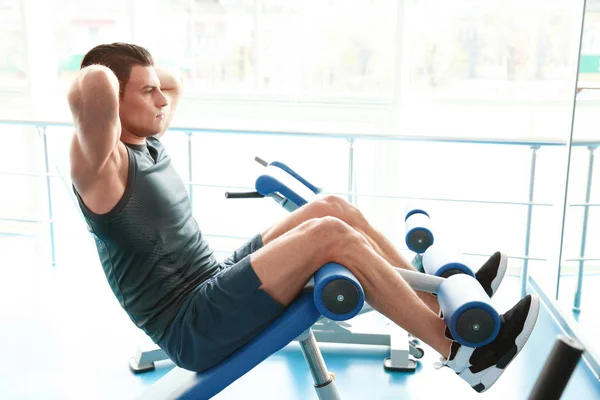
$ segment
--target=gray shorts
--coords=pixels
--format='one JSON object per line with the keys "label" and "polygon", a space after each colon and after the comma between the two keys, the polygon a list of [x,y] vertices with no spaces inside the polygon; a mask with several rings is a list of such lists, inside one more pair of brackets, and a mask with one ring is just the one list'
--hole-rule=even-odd
{"label": "gray shorts", "polygon": [[241,247],[229,258],[223,262],[215,275],[198,286],[183,305],[180,311],[169,327],[159,345],[176,364],[185,369],[201,372],[217,364],[249,341],[282,313],[285,307],[276,301],[260,287],[261,283],[250,262],[250,254],[262,247],[261,235],[257,235]]}

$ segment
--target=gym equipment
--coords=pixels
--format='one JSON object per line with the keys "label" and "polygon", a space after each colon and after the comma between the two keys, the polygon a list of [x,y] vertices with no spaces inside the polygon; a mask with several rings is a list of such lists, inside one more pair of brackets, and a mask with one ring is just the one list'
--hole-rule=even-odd
{"label": "gym equipment", "polygon": [[[368,308],[360,284],[350,272],[339,264],[327,264],[318,271],[294,302],[273,323],[250,342],[221,363],[202,373],[196,373],[176,367],[153,385],[140,399],[207,398],[218,393],[262,361],[294,340],[298,340],[315,382],[315,389],[319,399],[340,399],[333,377],[327,370],[316,341],[314,330],[318,329],[320,320],[331,325],[354,317]],[[482,326],[471,322],[480,317],[469,315],[478,307],[465,307],[465,292],[470,293],[474,288],[465,289],[475,281],[469,273],[459,268],[459,273],[447,274],[452,268],[443,268],[447,263],[438,261],[452,258],[431,256],[431,260],[438,260],[429,271],[436,271],[441,275],[450,275],[445,277],[397,269],[410,286],[417,290],[437,293],[444,316],[451,315],[450,322],[455,321],[455,330],[467,340],[476,341],[489,334],[480,333]],[[257,192],[227,194],[228,198],[272,197],[286,209],[292,210],[306,203],[301,197],[292,195],[281,181],[286,175],[273,168],[277,168],[302,183],[300,177],[282,164],[265,164],[270,170],[257,180]],[[548,386],[551,382],[555,382],[557,393],[562,391],[581,353],[571,351],[569,356],[564,354],[569,351],[564,347],[579,348],[563,338],[562,343],[567,346],[557,344],[529,400],[549,399],[547,392],[536,388]],[[429,246],[416,247],[423,254],[433,245],[433,236],[430,229],[426,232],[422,223],[412,223],[411,235],[407,235],[407,243],[415,243],[409,239],[416,233],[422,233]],[[318,188],[304,184],[313,194],[319,193]],[[393,334],[389,338],[393,352]],[[356,341],[346,341],[340,343],[356,343]],[[353,336],[346,331],[346,337]],[[475,296],[471,293],[471,302]],[[563,377],[557,381],[556,376]],[[480,301],[486,302],[484,297]]]}
{"label": "gym equipment", "polygon": [[[435,293],[441,290],[440,304],[446,323],[456,340],[468,346],[475,347],[491,342],[499,332],[500,320],[487,295],[476,281],[457,278],[447,282],[441,287],[430,287],[428,291]],[[400,371],[415,371],[417,363],[416,359],[423,357],[424,353],[416,339],[412,339],[408,333],[390,321],[380,330],[365,330],[349,322],[334,321],[328,318],[320,318],[312,328],[318,342],[390,346],[390,356],[384,360],[384,367],[389,370]],[[239,193],[229,192],[224,195],[230,199],[271,197],[285,209],[291,212],[314,199],[320,190],[303,178],[296,172],[281,162],[267,162],[257,157],[256,161],[267,168],[256,180],[256,191]],[[416,257],[428,273],[446,278],[458,272],[474,275],[463,261],[446,262],[448,260],[462,260],[462,256],[450,253],[438,245],[433,245],[433,235],[429,215],[422,209],[412,208],[406,214],[407,246],[418,253]],[[163,351],[151,342],[139,347],[136,355],[129,360],[130,369],[135,372],[143,372],[154,369],[154,362],[167,359]],[[366,303],[359,316],[374,310]],[[412,285],[418,285],[418,279],[412,279]]]}
{"label": "gym equipment", "polygon": [[[415,371],[417,364],[416,359],[422,358],[424,354],[416,339],[411,339],[408,333],[387,319],[383,329],[366,329],[358,324],[353,324],[347,321],[341,322],[322,317],[312,328],[317,341],[323,343],[333,343],[390,346],[390,356],[384,360],[384,369],[392,371]],[[256,156],[255,161],[264,166],[266,171],[258,177],[255,184],[256,192],[227,192],[225,196],[232,199],[246,198],[269,197],[288,211],[291,212],[315,199],[322,190],[309,182],[284,163],[276,161],[270,163]],[[362,315],[374,310],[366,303],[358,315]]]}
{"label": "gym equipment", "polygon": [[[433,243],[433,236],[429,215],[421,208],[411,208],[407,213],[405,219],[407,233],[406,238],[407,245],[418,252],[424,251],[422,258],[423,269],[430,275],[446,278],[439,288],[435,289],[444,319],[455,340],[470,347],[480,347],[493,341],[500,331],[500,318],[489,297],[479,283],[474,279],[475,275],[463,259],[462,255]],[[290,212],[309,202],[318,192],[315,187],[286,165],[280,162],[269,163],[257,157],[256,161],[268,169],[256,181],[256,192],[233,194],[234,198],[255,197],[259,195],[273,198]],[[394,368],[394,364],[388,361],[386,366]],[[337,338],[336,342],[346,343]],[[232,197],[232,193],[227,193],[227,197]]]}
{"label": "gym equipment", "polygon": [[406,230],[405,243],[409,249],[418,255],[424,253],[434,242],[434,236],[432,232],[429,214],[424,209],[413,206],[408,208],[405,217],[405,232]]}
{"label": "gym equipment", "polygon": [[422,206],[409,206],[406,210],[405,218],[406,230],[406,241],[408,248],[416,253],[412,263],[419,271],[432,275],[444,278],[453,277],[442,284],[437,295],[444,320],[455,340],[470,347],[479,347],[489,343],[499,334],[500,322],[499,316],[487,294],[476,279],[474,273],[465,260],[463,255],[448,246],[441,245],[438,240],[435,244],[430,216]]}
{"label": "gym equipment", "polygon": [[[175,368],[154,384],[138,400],[205,399],[218,393],[230,383],[236,380],[270,355],[287,344],[289,338],[305,324],[318,318],[318,311],[313,306],[311,293],[305,289],[277,321],[261,333],[262,342],[254,341],[240,349],[227,360],[210,370],[201,374]],[[556,338],[555,344],[527,400],[559,400],[570,379],[572,374],[584,351],[583,345],[571,338],[561,335]],[[328,372],[315,340],[309,328],[298,337],[304,355],[311,370],[315,383],[315,389],[320,400],[340,400],[332,375]],[[268,348],[260,347],[261,342],[268,344]],[[302,316],[303,322],[299,322],[298,316]],[[322,386],[316,383],[323,382]]]}
{"label": "gym equipment", "polygon": [[[144,399],[165,398],[206,398],[215,395],[266,358],[295,339],[299,341],[315,382],[315,388],[320,399],[339,399],[332,376],[328,373],[317,345],[315,332],[321,327],[328,327],[371,310],[364,302],[364,295],[357,280],[349,271],[339,264],[327,265],[320,269],[298,298],[264,331],[221,363],[202,373],[196,373],[176,367],[151,387],[143,397]],[[415,290],[437,293],[442,312],[456,340],[471,346],[489,343],[497,335],[499,328],[499,319],[480,292],[487,296],[481,287],[472,284],[475,280],[463,273],[443,277],[395,268]],[[271,197],[286,209],[291,211],[307,203],[319,191],[282,163],[267,163],[257,158],[268,170],[256,180],[256,192],[226,194],[226,198]],[[353,332],[340,324],[341,332],[322,332],[322,342],[333,341],[337,343],[352,343],[375,344],[373,339]],[[394,332],[378,336],[379,340],[386,339],[394,354]],[[322,325],[317,324],[319,320],[325,320]],[[406,342],[415,347],[406,337]],[[347,282],[353,282],[350,287]]]}
{"label": "gym equipment", "polygon": [[445,247],[438,243],[436,243],[429,247],[422,255],[423,268],[426,273],[437,276],[446,277],[457,274],[465,274],[474,278],[475,275],[464,259],[464,256],[460,253],[449,248]]}
{"label": "gym equipment", "polygon": [[[317,341],[323,343],[357,344],[364,345],[389,346],[390,354],[383,362],[385,369],[392,371],[414,371],[417,366],[416,360],[424,357],[424,352],[416,339],[412,339],[408,333],[389,320],[385,320],[385,324],[377,329],[361,327],[348,321],[332,320],[325,314],[311,328]],[[245,192],[225,192],[225,197],[229,199],[241,199],[270,197],[283,208],[290,212],[314,199],[322,190],[313,185],[285,164],[276,161],[269,163],[256,156],[255,161],[266,167],[265,172],[258,177],[255,184],[257,191]],[[155,369],[155,362],[168,359],[164,351],[145,336],[143,342],[139,345],[135,356],[129,359],[130,369],[136,373],[142,373]],[[366,303],[357,315],[363,315],[374,310]]]}
{"label": "gym equipment", "polygon": [[570,337],[563,335],[559,335],[556,340],[552,350],[530,394],[529,400],[559,400],[564,390],[568,383],[573,372],[585,349],[582,344]]}
{"label": "gym equipment", "polygon": [[206,399],[215,395],[269,356],[287,345],[294,339],[298,340],[313,376],[316,391],[319,399],[339,399],[333,376],[328,372],[310,328],[324,312],[330,318],[341,320],[351,318],[362,308],[364,301],[364,293],[358,280],[346,269],[339,264],[329,263],[320,268],[295,301],[268,327],[250,342],[235,352],[227,359],[205,372],[197,373],[176,367],[154,384],[150,388],[140,399],[150,400],[155,399]]}
{"label": "gym equipment", "polygon": [[405,217],[406,235],[405,241],[409,249],[416,254],[412,263],[418,270],[435,276],[448,277],[455,274],[462,273],[475,277],[475,275],[467,264],[462,254],[448,247],[434,242],[434,235],[432,232],[432,225],[429,214],[422,206],[409,205],[406,209]]}

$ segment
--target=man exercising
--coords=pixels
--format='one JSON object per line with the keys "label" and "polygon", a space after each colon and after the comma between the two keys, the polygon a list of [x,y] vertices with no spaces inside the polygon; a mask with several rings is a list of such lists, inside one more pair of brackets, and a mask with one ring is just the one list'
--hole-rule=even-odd
{"label": "man exercising", "polygon": [[[348,268],[362,284],[367,302],[375,309],[442,354],[442,364],[452,369],[479,393],[489,389],[526,343],[535,325],[539,309],[539,299],[529,294],[502,316],[500,333],[494,342],[476,349],[463,346],[453,340],[439,314],[438,302],[432,294],[414,291],[391,266],[415,270],[382,234],[372,227],[357,208],[335,196],[323,197],[300,208],[254,237],[222,262],[218,262],[192,215],[192,207],[185,187],[160,140],[170,123],[182,93],[182,82],[178,75],[155,65],[149,51],[134,44],[115,43],[96,46],[86,54],[68,95],[75,128],[70,151],[71,173],[74,189],[87,224],[94,236],[101,263],[112,291],[133,322],[150,336],[179,367],[201,372],[220,362],[271,323],[296,297],[312,275],[325,263],[336,262]],[[478,270],[476,278],[491,297],[496,291],[506,271],[506,256],[497,252]]]}

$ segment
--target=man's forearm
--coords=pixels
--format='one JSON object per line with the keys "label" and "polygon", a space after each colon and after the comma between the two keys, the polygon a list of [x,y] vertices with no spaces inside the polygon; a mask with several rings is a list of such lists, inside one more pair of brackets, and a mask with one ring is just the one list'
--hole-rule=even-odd
{"label": "man's forearm", "polygon": [[165,118],[163,127],[157,137],[161,137],[170,125],[183,91],[183,82],[181,74],[176,70],[158,66],[154,68],[160,83],[160,89],[164,94],[168,100],[168,106],[164,108],[165,114]]}
{"label": "man's forearm", "polygon": [[160,82],[162,92],[169,91],[180,92],[183,87],[183,82],[181,74],[177,70],[159,66],[155,66],[155,70]]}

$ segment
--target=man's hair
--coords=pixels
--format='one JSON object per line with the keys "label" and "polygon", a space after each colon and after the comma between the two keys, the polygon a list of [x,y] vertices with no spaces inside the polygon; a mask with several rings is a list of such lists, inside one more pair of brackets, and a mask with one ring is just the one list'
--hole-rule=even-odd
{"label": "man's hair", "polygon": [[96,64],[104,65],[113,71],[119,82],[119,88],[120,96],[124,95],[125,86],[129,80],[132,67],[136,65],[143,66],[154,66],[154,61],[148,50],[140,46],[132,44],[116,42],[111,44],[101,44],[91,49],[84,57],[81,63],[81,68]]}

